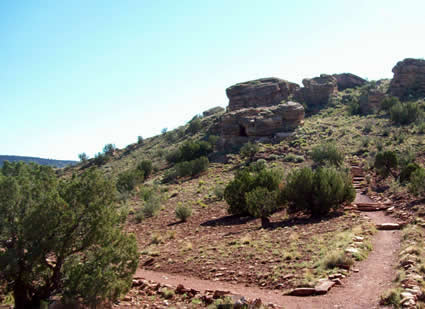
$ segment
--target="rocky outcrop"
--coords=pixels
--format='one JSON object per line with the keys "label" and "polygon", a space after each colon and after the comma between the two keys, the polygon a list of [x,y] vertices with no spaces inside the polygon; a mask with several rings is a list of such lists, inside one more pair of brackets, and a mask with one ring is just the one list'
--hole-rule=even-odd
{"label": "rocky outcrop", "polygon": [[384,93],[376,89],[372,89],[367,92],[366,92],[359,97],[359,103],[362,114],[368,114],[375,113],[380,110],[382,101],[383,101],[385,97]]}
{"label": "rocky outcrop", "polygon": [[363,86],[366,82],[366,80],[358,76],[351,73],[342,73],[340,74],[333,74],[332,76],[336,78],[337,83],[337,87],[339,91],[346,90],[344,89],[351,88],[355,88],[361,86]]}
{"label": "rocky outcrop", "polygon": [[226,110],[222,107],[218,106],[211,108],[203,112],[203,117],[205,117],[212,116],[212,115],[220,113],[225,111]]}
{"label": "rocky outcrop", "polygon": [[305,103],[310,106],[319,105],[324,105],[328,103],[330,97],[337,92],[337,80],[334,76],[323,74],[317,77],[310,79],[304,79],[302,82],[305,87],[295,90],[294,97],[295,101]]}
{"label": "rocky outcrop", "polygon": [[287,100],[289,96],[295,92],[299,87],[298,85],[279,78],[264,78],[260,79],[254,80],[236,84],[226,89],[226,93],[229,101],[228,111],[233,111],[245,108],[267,107],[280,104],[282,100]]}
{"label": "rocky outcrop", "polygon": [[394,76],[391,82],[390,86],[389,91],[391,95],[396,96],[402,99],[406,99],[410,97],[410,96],[415,97],[425,96],[425,60],[421,59],[417,59],[407,58],[402,61],[398,62],[392,70]]}
{"label": "rocky outcrop", "polygon": [[275,106],[254,108],[246,108],[235,111],[229,112],[223,115],[221,121],[221,135],[225,142],[232,144],[237,144],[242,142],[246,142],[249,138],[272,137],[277,134],[290,131],[302,124],[304,119],[304,108],[300,103],[290,102],[280,104]]}

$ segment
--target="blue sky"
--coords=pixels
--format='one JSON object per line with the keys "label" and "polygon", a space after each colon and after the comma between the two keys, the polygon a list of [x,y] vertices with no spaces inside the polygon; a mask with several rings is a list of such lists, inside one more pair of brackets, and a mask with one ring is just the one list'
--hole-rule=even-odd
{"label": "blue sky", "polygon": [[162,128],[174,128],[187,122],[196,114],[214,106],[227,106],[225,88],[235,83],[257,78],[273,76],[300,83],[303,78],[316,76],[322,73],[352,72],[369,80],[392,77],[391,69],[398,61],[408,57],[421,58],[425,57],[424,20],[425,1],[361,1],[283,1],[220,1],[143,1],[74,0],[70,1],[43,0],[14,1],[0,1],[0,97],[1,129],[0,154],[36,156],[58,159],[76,159],[79,153],[85,152],[91,157],[108,143],[116,144],[120,148],[136,141],[138,136],[149,137],[160,133]]}

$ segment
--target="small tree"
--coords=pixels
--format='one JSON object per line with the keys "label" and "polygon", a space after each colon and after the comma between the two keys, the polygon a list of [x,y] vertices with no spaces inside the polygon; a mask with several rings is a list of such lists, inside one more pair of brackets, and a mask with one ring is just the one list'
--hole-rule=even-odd
{"label": "small tree", "polygon": [[419,196],[425,196],[425,169],[421,167],[420,167],[413,172],[410,177],[409,191],[413,193],[414,195]]}
{"label": "small tree", "polygon": [[81,162],[83,162],[83,163],[87,161],[88,159],[88,157],[86,153],[84,152],[78,155],[78,156]]}
{"label": "small tree", "polygon": [[189,125],[187,129],[187,132],[191,134],[195,134],[199,132],[202,127],[201,120],[199,116],[195,116],[189,123]]}
{"label": "small tree", "polygon": [[113,144],[106,144],[103,149],[103,152],[104,154],[109,156],[113,155],[116,149],[116,146]]}
{"label": "small tree", "polygon": [[385,178],[389,176],[391,173],[395,178],[396,174],[392,170],[397,168],[398,164],[398,159],[396,154],[392,151],[384,151],[386,152],[381,152],[376,155],[375,159],[375,163],[374,165],[379,174],[383,176]]}
{"label": "small tree", "polygon": [[262,228],[266,228],[270,225],[270,221],[268,217],[276,211],[278,207],[278,190],[270,191],[266,188],[262,187],[258,187],[253,190],[245,194],[245,197],[248,208],[248,212],[253,216],[257,218],[261,218],[261,222]]}
{"label": "small tree", "polygon": [[142,136],[138,136],[137,141],[138,144],[143,144],[144,140]]}
{"label": "small tree", "polygon": [[289,202],[289,212],[303,211],[309,213],[314,217],[319,217],[327,214],[332,210],[336,210],[344,203],[351,203],[355,197],[355,191],[350,178],[346,172],[339,171],[332,167],[330,168],[322,167],[314,171],[307,167],[292,171],[288,176],[286,184],[283,193],[283,198]]}
{"label": "small tree", "polygon": [[53,170],[48,167],[18,163],[10,166],[8,171],[3,170],[4,176],[0,178],[0,248],[0,266],[2,270],[0,274],[0,284],[6,288],[6,292],[13,291],[16,309],[39,308],[42,301],[46,301],[53,296],[63,296],[69,299],[81,299],[87,304],[96,304],[105,299],[115,300],[130,288],[132,276],[138,265],[138,251],[135,237],[122,232],[125,216],[121,215],[113,206],[114,198],[114,185],[97,172],[91,169],[81,176],[67,181],[58,181]]}
{"label": "small tree", "polygon": [[[255,203],[261,195],[265,193],[265,191],[259,191],[249,196],[251,200],[250,206],[247,201],[247,193],[254,191],[257,188],[262,188],[266,189],[270,192],[278,192],[282,178],[282,174],[279,170],[262,168],[264,169],[259,170],[257,165],[254,167],[250,167],[240,171],[236,174],[234,179],[226,186],[224,193],[224,197],[229,206],[228,211],[230,214],[245,215],[249,215],[266,218],[271,214],[269,211],[274,212],[277,208],[279,201],[276,200],[276,208],[272,207],[270,203],[267,203],[263,205]],[[277,198],[277,194],[272,193],[272,196]],[[257,206],[261,209],[254,210]]]}
{"label": "small tree", "polygon": [[163,135],[167,133],[168,129],[169,128],[164,128],[161,130],[161,134],[163,134]]}

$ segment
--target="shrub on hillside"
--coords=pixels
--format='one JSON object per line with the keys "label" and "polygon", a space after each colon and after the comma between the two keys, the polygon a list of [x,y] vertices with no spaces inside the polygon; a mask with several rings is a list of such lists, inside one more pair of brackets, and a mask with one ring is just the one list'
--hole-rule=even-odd
{"label": "shrub on hillside", "polygon": [[279,191],[279,185],[282,180],[282,174],[277,170],[262,168],[264,169],[258,170],[248,168],[238,171],[234,178],[226,187],[224,193],[224,197],[229,206],[228,211],[230,214],[245,215],[251,215],[255,216],[257,213],[253,211],[252,207],[249,209],[246,198],[246,194],[254,190],[259,187],[265,188],[270,192]]}
{"label": "shrub on hillside", "polygon": [[209,163],[208,158],[204,157],[201,157],[191,161],[184,161],[176,164],[175,166],[176,176],[181,177],[191,176],[195,176],[207,170],[209,165]]}
{"label": "shrub on hillside", "polygon": [[103,149],[103,153],[106,155],[110,155],[109,156],[113,155],[113,154],[116,150],[116,146],[113,144],[106,144]]}
{"label": "shrub on hillside", "polygon": [[145,179],[146,178],[148,178],[152,172],[153,168],[152,163],[152,161],[148,160],[143,160],[138,164],[137,168],[138,170],[143,171]]}
{"label": "shrub on hillside", "polygon": [[388,177],[390,174],[395,175],[392,169],[396,169],[398,165],[398,159],[396,154],[392,151],[386,151],[384,152],[380,152],[376,155],[374,164],[375,168],[380,175],[384,177]]}
{"label": "shrub on hillside", "polygon": [[197,133],[201,130],[202,126],[200,117],[197,114],[189,123],[189,125],[186,131],[190,134],[192,134],[192,135]]}
{"label": "shrub on hillside", "polygon": [[123,172],[118,175],[118,178],[116,184],[117,190],[122,193],[125,192],[130,192],[134,189],[136,185],[143,182],[144,180],[144,171],[136,169],[132,170],[128,170]]}
{"label": "shrub on hillside", "polygon": [[425,169],[421,167],[420,167],[414,171],[411,175],[410,178],[409,191],[413,193],[413,194],[417,196],[421,196],[425,195]]}
{"label": "shrub on hillside", "polygon": [[403,183],[409,181],[412,174],[418,169],[420,169],[420,167],[418,164],[414,163],[410,163],[402,169],[399,176],[400,182]]}
{"label": "shrub on hillside", "polygon": [[390,116],[391,120],[397,124],[402,125],[406,125],[414,122],[418,120],[422,120],[424,117],[424,113],[418,104],[414,102],[410,102],[402,104],[403,103],[398,102],[391,107],[390,112]]}
{"label": "shrub on hillside", "polygon": [[184,205],[180,205],[176,207],[175,214],[177,218],[183,222],[186,222],[189,217],[190,217],[192,213],[192,209],[189,207]]}
{"label": "shrub on hillside", "polygon": [[169,153],[166,158],[168,162],[172,163],[176,163],[186,161],[191,161],[204,156],[206,157],[208,154],[212,152],[213,148],[209,142],[205,141],[187,141],[177,149]]}
{"label": "shrub on hillside", "polygon": [[255,155],[259,150],[259,145],[255,143],[248,142],[241,147],[240,151],[240,155],[245,158],[249,158],[251,160],[253,159]]}
{"label": "shrub on hillside", "polygon": [[289,202],[289,212],[303,211],[309,213],[314,217],[319,217],[327,214],[332,210],[336,210],[344,203],[349,203],[353,201],[355,196],[355,191],[350,178],[348,174],[332,167],[330,168],[322,167],[314,171],[311,168],[306,167],[292,171],[287,178],[287,182],[283,191],[283,198]]}
{"label": "shrub on hillside", "polygon": [[312,158],[315,163],[320,166],[322,166],[326,164],[327,163],[335,166],[339,166],[343,163],[344,155],[337,147],[335,144],[331,143],[324,143],[313,148],[312,153]]}
{"label": "shrub on hillside", "polygon": [[380,109],[384,111],[389,112],[393,106],[400,103],[399,99],[396,97],[391,96],[389,97],[385,97],[381,104],[381,105]]}
{"label": "shrub on hillside", "polygon": [[86,153],[84,152],[78,155],[78,156],[81,162],[83,162],[83,163],[87,161],[88,159],[88,157]]}
{"label": "shrub on hillside", "polygon": [[110,160],[110,156],[106,155],[108,154],[100,153],[100,152],[96,154],[93,160],[94,164],[98,166],[100,166],[105,164]]}
{"label": "shrub on hillside", "polygon": [[357,100],[353,100],[348,103],[348,114],[351,115],[361,115],[362,113],[359,102]]}
{"label": "shrub on hillside", "polygon": [[137,140],[137,144],[143,144],[144,140],[142,136],[138,136]]}

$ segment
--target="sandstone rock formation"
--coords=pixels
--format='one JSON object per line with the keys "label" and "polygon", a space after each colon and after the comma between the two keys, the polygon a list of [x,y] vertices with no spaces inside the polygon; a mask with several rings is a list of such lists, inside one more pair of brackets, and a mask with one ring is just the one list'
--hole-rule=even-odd
{"label": "sandstone rock formation", "polygon": [[366,93],[362,94],[359,99],[359,103],[362,114],[366,114],[375,113],[380,109],[382,101],[384,100],[385,96],[385,94],[377,89],[371,89]]}
{"label": "sandstone rock formation", "polygon": [[389,91],[391,95],[396,96],[402,99],[407,99],[410,95],[414,97],[425,96],[425,60],[421,59],[417,59],[407,58],[402,61],[398,62],[392,70],[394,76],[391,82],[390,86]]}
{"label": "sandstone rock formation", "polygon": [[203,112],[203,116],[206,117],[219,113],[224,111],[226,110],[222,107],[218,106],[211,108]]}
{"label": "sandstone rock formation", "polygon": [[246,142],[249,138],[268,137],[272,137],[276,134],[289,131],[294,129],[303,123],[304,115],[304,107],[298,103],[289,101],[288,102],[269,107],[245,108],[226,113],[222,116],[221,123],[221,133],[222,137],[226,143],[235,144]]}
{"label": "sandstone rock formation", "polygon": [[332,76],[336,78],[338,91],[339,90],[340,91],[344,90],[348,88],[355,88],[364,85],[366,82],[366,80],[356,75],[349,73],[342,73],[340,74],[333,74]]}
{"label": "sandstone rock formation", "polygon": [[228,111],[238,110],[244,108],[252,108],[272,106],[278,104],[283,100],[287,100],[289,96],[295,92],[299,87],[298,85],[278,78],[263,78],[261,79],[254,80],[236,84],[226,89],[226,93],[229,99]]}
{"label": "sandstone rock formation", "polygon": [[304,79],[302,82],[304,86],[303,88],[300,88],[295,91],[294,96],[295,101],[301,102],[311,106],[316,105],[322,105],[327,104],[330,97],[337,92],[337,80],[334,76],[323,74],[321,74],[320,77],[316,77],[311,79]]}

